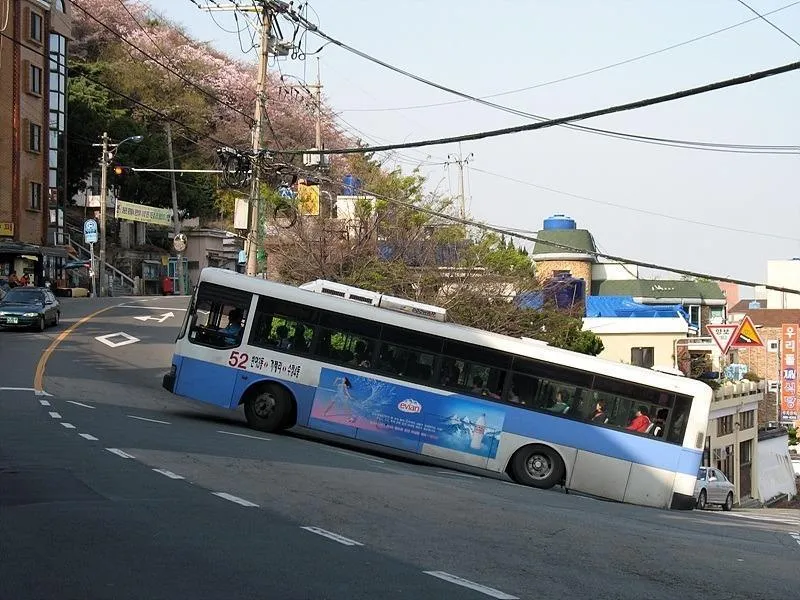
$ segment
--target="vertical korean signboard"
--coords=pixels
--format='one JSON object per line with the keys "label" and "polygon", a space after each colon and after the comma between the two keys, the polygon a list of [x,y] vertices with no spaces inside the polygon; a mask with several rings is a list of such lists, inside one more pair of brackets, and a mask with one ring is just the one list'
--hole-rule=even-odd
{"label": "vertical korean signboard", "polygon": [[798,419],[797,396],[797,344],[798,324],[783,324],[781,339],[781,387],[780,422],[793,422]]}

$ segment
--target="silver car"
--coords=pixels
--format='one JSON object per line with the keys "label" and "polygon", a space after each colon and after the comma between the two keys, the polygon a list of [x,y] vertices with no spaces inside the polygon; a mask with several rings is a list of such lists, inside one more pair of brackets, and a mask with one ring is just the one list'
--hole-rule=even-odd
{"label": "silver car", "polygon": [[694,495],[697,508],[702,510],[708,507],[708,505],[720,505],[724,511],[732,511],[734,499],[734,484],[730,482],[721,470],[710,467],[700,467],[695,487]]}

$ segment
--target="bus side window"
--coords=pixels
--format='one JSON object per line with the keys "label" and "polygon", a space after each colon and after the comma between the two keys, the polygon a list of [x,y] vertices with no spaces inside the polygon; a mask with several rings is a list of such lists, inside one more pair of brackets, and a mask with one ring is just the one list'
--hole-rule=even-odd
{"label": "bus side window", "polygon": [[512,403],[524,405],[529,408],[533,408],[535,404],[535,400],[540,387],[540,381],[534,377],[514,373],[512,377],[508,400]]}
{"label": "bus side window", "polygon": [[683,444],[687,424],[691,407],[691,399],[683,396],[676,396],[675,401],[674,409],[667,424],[666,431],[667,429],[666,441],[678,444]]}
{"label": "bus side window", "polygon": [[191,342],[218,348],[232,348],[240,345],[247,317],[247,307],[238,306],[234,304],[223,304],[201,298],[197,304],[196,312],[192,320],[189,338]]}

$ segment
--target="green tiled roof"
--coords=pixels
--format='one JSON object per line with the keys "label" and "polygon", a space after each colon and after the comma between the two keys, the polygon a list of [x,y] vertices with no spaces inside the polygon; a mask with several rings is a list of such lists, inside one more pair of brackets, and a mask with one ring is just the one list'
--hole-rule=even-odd
{"label": "green tiled roof", "polygon": [[627,296],[647,298],[698,298],[710,300],[724,300],[725,296],[717,283],[712,281],[658,280],[608,280],[592,283],[592,295],[605,296]]}
{"label": "green tiled roof", "polygon": [[[584,229],[554,229],[552,230],[542,230],[536,233],[537,241],[534,246],[532,255],[551,254],[555,253],[562,254],[567,253],[588,252],[586,253],[596,252],[596,248],[592,237],[589,231]],[[578,250],[570,250],[549,244],[546,242],[553,242]]]}

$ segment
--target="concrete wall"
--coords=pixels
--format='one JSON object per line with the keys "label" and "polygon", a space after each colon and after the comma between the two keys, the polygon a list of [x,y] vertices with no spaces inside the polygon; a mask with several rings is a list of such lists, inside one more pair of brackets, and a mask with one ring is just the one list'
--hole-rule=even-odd
{"label": "concrete wall", "polygon": [[[800,260],[770,260],[767,264],[767,283],[770,285],[796,289],[800,286]],[[771,290],[766,290],[767,304],[767,308],[774,309],[800,309],[800,295],[787,293]]]}
{"label": "concrete wall", "polygon": [[788,435],[782,435],[760,440],[758,444],[758,462],[759,466],[758,479],[758,485],[760,497],[764,502],[784,493],[794,497],[797,493],[795,475],[788,451]]}

